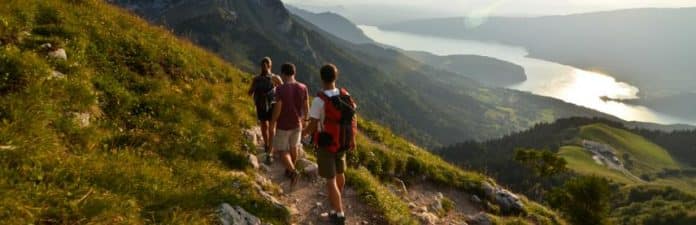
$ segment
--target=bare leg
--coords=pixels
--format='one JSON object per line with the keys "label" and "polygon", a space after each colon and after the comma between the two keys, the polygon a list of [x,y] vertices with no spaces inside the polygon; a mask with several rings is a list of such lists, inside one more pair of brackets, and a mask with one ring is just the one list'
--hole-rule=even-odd
{"label": "bare leg", "polygon": [[[269,148],[270,144],[269,123],[268,121],[259,121],[261,127],[262,137],[264,144],[265,150],[267,151],[271,150]],[[268,153],[270,152],[266,152]]]}
{"label": "bare leg", "polygon": [[343,193],[345,184],[345,177],[344,173],[339,173],[341,174],[337,174],[335,180],[336,178],[337,189],[338,187],[339,193],[339,194]]}
{"label": "bare leg", "polygon": [[268,129],[268,141],[267,148],[269,149],[269,153],[272,154],[276,153],[272,143],[276,132],[276,127],[274,122],[269,122]]}
{"label": "bare leg", "polygon": [[289,151],[290,152],[291,160],[294,163],[292,164],[296,163],[298,155],[298,147],[297,145],[293,145],[291,144]]}
{"label": "bare leg", "polygon": [[282,160],[285,165],[287,170],[291,171],[295,171],[295,166],[293,160],[292,162],[292,157],[289,151],[283,151],[282,154]]}
{"label": "bare leg", "polygon": [[343,213],[342,197],[341,197],[338,186],[337,185],[336,178],[330,178],[332,179],[327,179],[327,187],[329,196],[329,200],[331,204],[333,209],[338,213]]}

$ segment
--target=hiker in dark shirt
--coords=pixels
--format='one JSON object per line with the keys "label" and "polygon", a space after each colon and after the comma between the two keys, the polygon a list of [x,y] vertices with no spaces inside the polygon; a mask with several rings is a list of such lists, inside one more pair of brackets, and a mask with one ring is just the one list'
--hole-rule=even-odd
{"label": "hiker in dark shirt", "polygon": [[280,77],[272,73],[272,62],[269,57],[265,57],[260,61],[261,72],[253,80],[248,91],[249,96],[253,96],[257,114],[257,118],[261,127],[262,137],[265,145],[264,147],[267,155],[265,161],[268,164],[272,163],[273,157],[272,138],[275,132],[274,124],[271,123],[273,106],[275,103],[275,88],[283,83]]}

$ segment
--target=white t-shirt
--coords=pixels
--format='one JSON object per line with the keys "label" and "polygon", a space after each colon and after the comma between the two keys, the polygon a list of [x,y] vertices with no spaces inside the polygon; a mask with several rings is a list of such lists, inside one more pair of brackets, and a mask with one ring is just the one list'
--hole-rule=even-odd
{"label": "white t-shirt", "polygon": [[[324,105],[324,101],[320,98],[319,97],[315,97],[312,102],[309,112],[309,117],[314,119],[318,119],[319,121],[319,131],[323,130],[322,126],[325,115]],[[324,91],[324,94],[329,97],[340,95],[340,90],[337,88],[333,89]]]}

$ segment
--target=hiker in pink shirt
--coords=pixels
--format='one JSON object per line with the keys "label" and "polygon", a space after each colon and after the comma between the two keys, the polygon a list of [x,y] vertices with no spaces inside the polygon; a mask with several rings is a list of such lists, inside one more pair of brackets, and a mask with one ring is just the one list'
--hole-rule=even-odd
{"label": "hiker in pink shirt", "polygon": [[281,66],[281,77],[284,83],[276,88],[276,102],[273,112],[273,120],[276,125],[276,131],[273,140],[273,148],[281,154],[281,161],[286,165],[285,175],[291,179],[291,187],[297,182],[299,174],[296,170],[295,165],[297,158],[298,150],[301,140],[302,123],[306,118],[309,108],[308,91],[305,85],[295,80],[295,65],[287,63]]}

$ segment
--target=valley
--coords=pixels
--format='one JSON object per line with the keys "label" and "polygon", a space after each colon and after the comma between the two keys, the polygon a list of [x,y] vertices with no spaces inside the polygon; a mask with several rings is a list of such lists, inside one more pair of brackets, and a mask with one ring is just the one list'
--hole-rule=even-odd
{"label": "valley", "polygon": [[[692,41],[696,32],[689,22],[696,19],[696,8],[642,8],[564,15],[528,17],[488,17],[480,24],[472,22],[477,18],[457,17],[405,21],[379,26],[386,30],[407,32],[422,35],[500,43],[512,46],[521,46],[528,50],[531,57],[573,66],[585,70],[596,71],[610,75],[620,81],[628,83],[640,89],[638,104],[650,106],[654,110],[672,116],[678,116],[692,122],[696,119],[693,113],[693,100],[677,97],[686,93],[693,94],[696,82],[694,74],[695,67],[691,61],[695,55],[696,49]],[[654,104],[661,101],[670,101],[670,106]]]}

